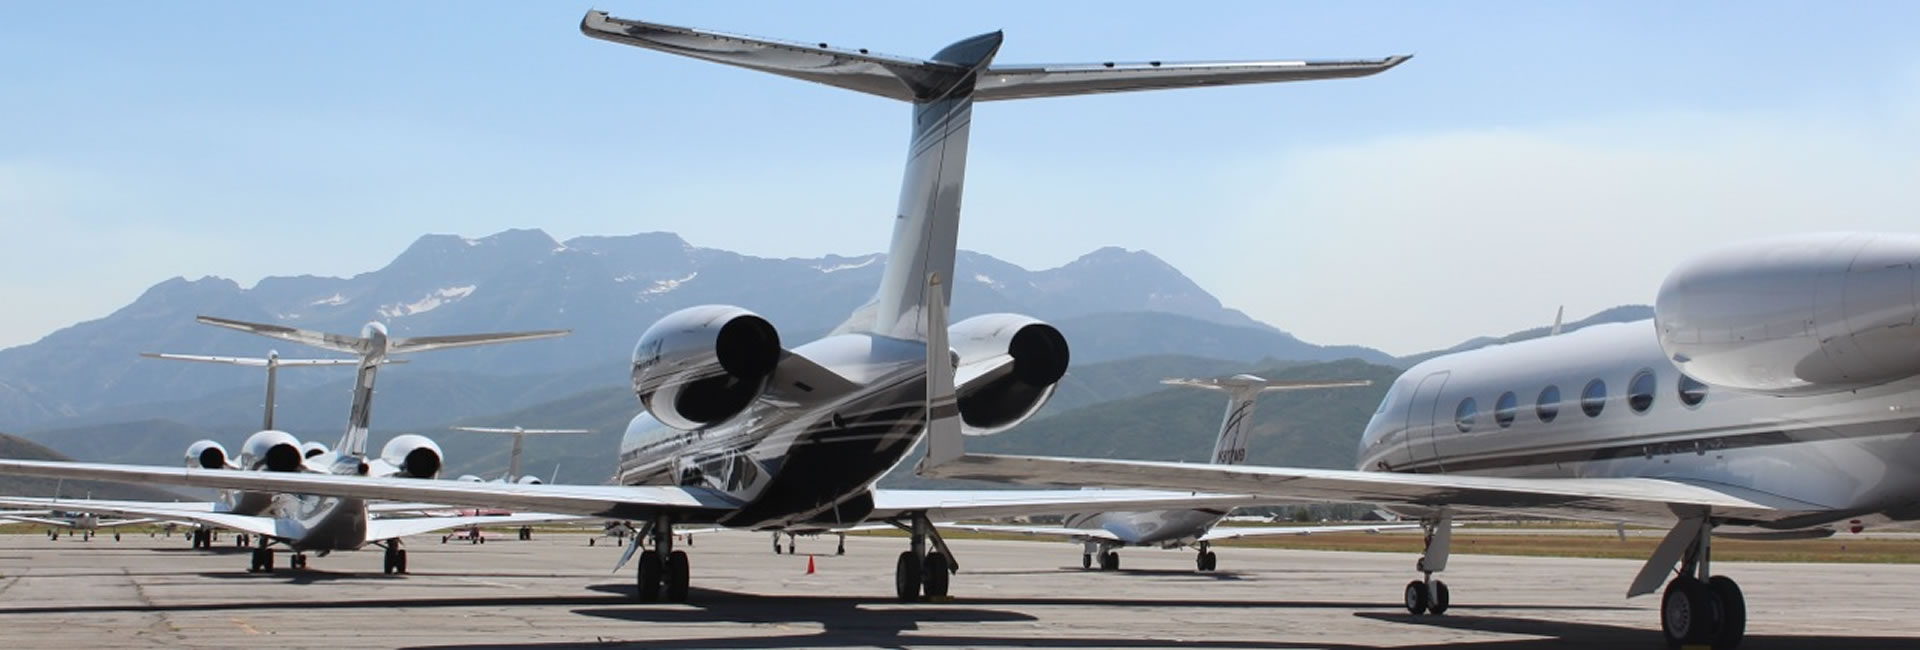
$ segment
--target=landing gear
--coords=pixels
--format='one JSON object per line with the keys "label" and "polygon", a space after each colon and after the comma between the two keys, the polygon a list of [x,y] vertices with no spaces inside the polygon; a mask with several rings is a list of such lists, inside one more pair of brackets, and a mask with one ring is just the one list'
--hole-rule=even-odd
{"label": "landing gear", "polygon": [[1082,562],[1083,569],[1090,569],[1092,565],[1093,553],[1083,553]]}
{"label": "landing gear", "polygon": [[1117,551],[1104,551],[1100,556],[1100,569],[1107,571],[1117,571],[1120,567],[1120,559]]}
{"label": "landing gear", "polygon": [[383,560],[383,574],[391,575],[408,573],[407,562],[407,551],[400,547],[399,539],[393,539],[386,542]]}
{"label": "landing gear", "polygon": [[1671,567],[1672,556],[1663,558],[1662,549],[1685,544],[1677,577],[1668,582],[1662,596],[1661,611],[1661,627],[1668,646],[1674,648],[1691,645],[1706,645],[1718,650],[1730,650],[1739,646],[1744,637],[1746,614],[1743,592],[1731,578],[1711,575],[1711,524],[1702,519],[1689,519],[1681,522],[1656,551],[1648,565],[1649,569]]}
{"label": "landing gear", "polygon": [[1215,570],[1217,566],[1217,556],[1210,549],[1210,545],[1205,542],[1201,542],[1198,546],[1198,553],[1196,559],[1196,570],[1200,572],[1210,572]]}
{"label": "landing gear", "polygon": [[[951,574],[957,572],[958,565],[941,536],[924,513],[913,513],[907,523],[895,521],[894,525],[910,533],[910,549],[899,556],[896,565],[896,596],[903,602],[917,601],[924,597],[930,601],[948,598]],[[931,541],[933,548],[927,547]]]}
{"label": "landing gear", "polygon": [[1451,523],[1451,511],[1441,507],[1434,516],[1422,521],[1422,526],[1425,530],[1424,551],[1415,568],[1423,574],[1423,579],[1410,582],[1407,586],[1404,595],[1404,603],[1410,613],[1416,615],[1426,614],[1439,615],[1444,614],[1450,606],[1450,593],[1445,583],[1434,578],[1432,574],[1444,571],[1450,553]]}
{"label": "landing gear", "polygon": [[197,529],[190,532],[189,536],[192,548],[199,549],[211,549],[212,545],[212,540],[211,531],[207,529]]}
{"label": "landing gear", "polygon": [[777,530],[772,533],[773,552],[777,555],[782,554],[782,548],[780,542],[780,534]]}
{"label": "landing gear", "polygon": [[263,545],[254,549],[250,554],[250,558],[249,573],[272,573],[274,569],[274,552],[269,548]]}
{"label": "landing gear", "polygon": [[301,553],[296,553],[290,557],[289,562],[290,568],[302,570],[306,569],[308,561],[307,555]]}
{"label": "landing gear", "polygon": [[[673,550],[674,539],[671,520],[662,514],[646,530],[654,548],[640,552],[636,580],[636,598],[642,602],[655,602],[663,599],[668,602],[683,602],[687,599],[690,586],[690,560],[685,552]],[[642,541],[636,536],[635,541],[638,545]]]}
{"label": "landing gear", "polygon": [[836,548],[835,556],[844,556],[846,552],[845,543],[846,536],[843,532],[838,535],[838,544]]}

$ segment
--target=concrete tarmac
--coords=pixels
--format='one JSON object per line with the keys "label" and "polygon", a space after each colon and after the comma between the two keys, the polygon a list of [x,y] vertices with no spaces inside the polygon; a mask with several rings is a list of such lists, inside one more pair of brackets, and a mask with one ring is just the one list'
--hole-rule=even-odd
{"label": "concrete tarmac", "polygon": [[[623,550],[606,537],[590,548],[585,535],[541,534],[531,543],[497,537],[485,545],[441,544],[438,534],[409,539],[411,576],[382,576],[378,549],[311,558],[310,570],[249,575],[246,554],[223,535],[215,551],[193,551],[184,538],[129,536],[115,543],[109,533],[87,541],[30,534],[0,536],[0,648],[144,647],[596,647],[624,643],[683,648],[878,647],[1209,648],[1659,648],[1657,597],[1622,598],[1638,562],[1455,555],[1445,575],[1455,604],[1445,616],[1410,616],[1400,605],[1402,588],[1414,576],[1412,555],[1220,548],[1218,573],[1194,573],[1192,551],[1122,550],[1121,572],[1082,571],[1079,546],[1058,542],[954,540],[960,565],[951,602],[903,604],[892,600],[892,569],[904,538],[852,537],[845,556],[835,556],[832,536],[798,540],[800,555],[774,555],[765,533],[700,533],[692,546],[693,590],[690,604],[635,604],[631,570],[608,572]],[[1716,569],[1739,580],[1749,603],[1748,648],[1920,648],[1920,566],[1722,563]]]}

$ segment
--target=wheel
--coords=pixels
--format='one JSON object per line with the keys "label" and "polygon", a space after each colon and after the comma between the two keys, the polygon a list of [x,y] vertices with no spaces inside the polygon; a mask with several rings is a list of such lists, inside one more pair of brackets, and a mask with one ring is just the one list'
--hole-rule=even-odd
{"label": "wheel", "polygon": [[1406,607],[1411,614],[1416,615],[1424,614],[1430,606],[1430,595],[1426,583],[1421,580],[1414,580],[1407,584],[1404,596]]}
{"label": "wheel", "polygon": [[837,546],[835,556],[844,556],[846,552],[844,541]]}
{"label": "wheel", "polygon": [[776,541],[773,546],[773,552],[777,555],[782,554],[782,548]]}
{"label": "wheel", "polygon": [[923,581],[925,595],[930,599],[939,599],[948,597],[951,575],[946,557],[942,553],[932,552],[927,555],[924,562]]}
{"label": "wheel", "polygon": [[255,551],[250,554],[249,566],[247,570],[250,573],[257,573],[260,569],[260,555],[258,551]]}
{"label": "wheel", "polygon": [[1102,557],[1102,570],[1117,571],[1120,567],[1120,557],[1116,551],[1106,551]]}
{"label": "wheel", "polygon": [[1092,565],[1092,554],[1088,553],[1082,555],[1082,563],[1083,569],[1090,569]]}
{"label": "wheel", "polygon": [[1713,591],[1703,583],[1691,577],[1680,577],[1670,582],[1663,594],[1661,613],[1662,629],[1669,647],[1677,648],[1686,645],[1709,644],[1716,638],[1719,627],[1719,614],[1714,602]]}
{"label": "wheel", "polygon": [[392,574],[394,570],[394,551],[388,548],[383,554],[383,574]]}
{"label": "wheel", "polygon": [[896,595],[901,602],[911,602],[918,599],[922,585],[921,564],[911,551],[905,551],[899,555],[896,565]]}
{"label": "wheel", "polygon": [[261,549],[262,555],[262,572],[267,573],[273,573],[275,561],[274,555],[271,550],[265,549]]}
{"label": "wheel", "polygon": [[1212,551],[1206,551],[1206,561],[1207,565],[1206,570],[1210,572],[1217,570],[1217,553]]}
{"label": "wheel", "polygon": [[1195,559],[1196,572],[1203,572],[1207,571],[1206,564],[1206,553],[1203,551],[1196,554]]}
{"label": "wheel", "polygon": [[641,552],[637,572],[637,598],[642,602],[653,602],[658,600],[663,574],[663,563],[658,553],[651,550]]}
{"label": "wheel", "polygon": [[665,601],[670,602],[683,602],[687,600],[690,582],[690,564],[688,555],[682,551],[673,551],[668,557],[665,569]]}
{"label": "wheel", "polygon": [[1428,613],[1435,615],[1445,614],[1450,605],[1450,596],[1448,587],[1444,582],[1437,580],[1432,583]]}
{"label": "wheel", "polygon": [[408,574],[408,558],[406,549],[395,550],[395,574]]}
{"label": "wheel", "polygon": [[795,554],[796,550],[796,545],[791,543],[786,548],[787,554],[791,555]]}
{"label": "wheel", "polygon": [[1730,578],[1723,576],[1712,576],[1708,581],[1707,585],[1718,603],[1721,617],[1718,634],[1711,646],[1717,650],[1730,650],[1739,646],[1743,639],[1746,615],[1743,593],[1737,584]]}

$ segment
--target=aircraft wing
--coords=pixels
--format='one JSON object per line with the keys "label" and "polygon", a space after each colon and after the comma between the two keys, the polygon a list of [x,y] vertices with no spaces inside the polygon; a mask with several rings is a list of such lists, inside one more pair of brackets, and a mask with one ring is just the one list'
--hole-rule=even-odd
{"label": "aircraft wing", "polygon": [[1185,491],[1131,490],[905,490],[875,489],[874,494],[875,509],[868,519],[889,519],[913,512],[923,512],[934,521],[946,521],[1031,515],[1069,514],[1096,511],[1179,509],[1186,508],[1212,508],[1224,510],[1240,506],[1272,504],[1272,500],[1231,494],[1204,494]]}
{"label": "aircraft wing", "polygon": [[1377,533],[1388,530],[1419,529],[1420,525],[1416,523],[1396,523],[1392,524],[1320,526],[1217,526],[1200,537],[1200,541],[1219,541],[1247,537],[1293,535],[1299,536],[1321,534],[1348,533],[1352,532]]}
{"label": "aircraft wing", "polygon": [[513,526],[543,523],[580,521],[595,518],[576,515],[563,515],[548,513],[516,513],[510,515],[397,518],[374,519],[368,522],[367,541],[371,542],[439,531],[477,526]]}
{"label": "aircraft wing", "polygon": [[1053,526],[1020,526],[998,525],[956,524],[941,524],[939,528],[963,530],[975,532],[1063,538],[1078,541],[1095,539],[1118,542],[1122,540],[1112,533],[1103,529],[1073,528]]}
{"label": "aircraft wing", "polygon": [[1061,485],[1103,485],[1252,494],[1270,503],[1289,501],[1357,502],[1416,507],[1448,506],[1463,511],[1514,513],[1554,518],[1659,524],[1672,524],[1677,512],[1708,509],[1716,516],[1749,523],[1777,522],[1831,508],[1722,485],[1689,483],[1655,478],[1596,478],[1534,479],[1432,474],[1413,474],[1296,468],[973,454],[961,454],[945,462],[924,464],[922,476]]}
{"label": "aircraft wing", "polygon": [[52,526],[67,527],[73,526],[71,521],[22,515],[0,514],[0,520],[12,521],[12,522],[36,524]]}
{"label": "aircraft wing", "polygon": [[[278,528],[276,520],[270,517],[223,513],[192,507],[201,504],[183,503],[184,508],[174,508],[167,502],[112,501],[96,500],[56,500],[9,497],[0,500],[0,507],[12,507],[32,503],[50,504],[57,503],[58,510],[134,518],[143,523],[158,521],[182,521],[264,535],[284,535]],[[108,521],[99,526],[109,526]]]}
{"label": "aircraft wing", "polygon": [[1368,76],[1390,69],[1411,58],[1403,55],[1380,59],[1329,61],[1152,62],[1045,65],[993,66],[983,72],[974,93],[975,101],[985,101],[1144,90],[1346,78]]}
{"label": "aircraft wing", "polygon": [[[501,484],[431,479],[384,478],[303,473],[258,472],[172,467],[19,460],[0,460],[0,474],[7,474],[257,491],[324,495],[350,498],[432,502],[453,506],[480,507],[621,519],[642,519],[661,512],[671,512],[692,523],[706,522],[738,507],[738,503],[716,491],[675,486],[610,486]],[[70,507],[81,502],[63,502],[61,507]]]}
{"label": "aircraft wing", "polygon": [[569,334],[571,330],[543,330],[519,332],[447,335],[395,338],[390,341],[389,348],[390,354],[401,354],[443,349],[562,337]]}

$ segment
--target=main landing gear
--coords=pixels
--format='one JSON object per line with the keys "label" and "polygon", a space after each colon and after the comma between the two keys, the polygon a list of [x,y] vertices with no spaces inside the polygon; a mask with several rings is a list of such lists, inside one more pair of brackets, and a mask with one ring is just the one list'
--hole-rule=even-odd
{"label": "main landing gear", "polygon": [[[249,573],[274,573],[275,556],[273,551],[270,547],[270,540],[263,536],[258,544],[250,553]],[[296,555],[292,561],[296,567],[303,567],[305,563],[303,557]]]}
{"label": "main landing gear", "polygon": [[202,528],[190,531],[189,535],[191,547],[195,549],[210,549],[212,546],[212,530]]}
{"label": "main landing gear", "polygon": [[1215,553],[1210,550],[1210,545],[1206,542],[1200,542],[1197,546],[1198,552],[1196,558],[1196,570],[1199,572],[1211,572],[1216,570],[1217,566],[1217,557]]}
{"label": "main landing gear", "polygon": [[1450,553],[1451,521],[1451,512],[1443,507],[1434,516],[1422,521],[1422,526],[1425,530],[1424,551],[1415,568],[1423,574],[1423,579],[1410,582],[1406,587],[1404,594],[1405,605],[1410,613],[1415,615],[1426,614],[1440,615],[1445,613],[1450,605],[1450,594],[1446,584],[1434,578],[1432,574],[1444,571]]}
{"label": "main landing gear", "polygon": [[384,549],[383,562],[383,574],[389,575],[400,574],[408,574],[408,566],[407,551],[401,547],[400,539],[396,538],[382,543],[377,541],[375,545],[380,545]]}
{"label": "main landing gear", "polygon": [[1703,517],[1682,520],[1659,546],[1634,583],[1633,594],[1648,593],[1679,557],[1679,574],[1668,582],[1662,595],[1661,610],[1661,627],[1668,646],[1672,648],[1703,645],[1719,650],[1730,650],[1738,647],[1744,637],[1746,610],[1742,591],[1730,577],[1710,575],[1712,524]]}
{"label": "main landing gear", "polygon": [[[907,523],[891,522],[910,534],[910,549],[900,554],[896,566],[896,595],[903,603],[920,600],[923,593],[926,600],[939,600],[949,597],[950,577],[959,568],[943,539],[924,513],[913,513]],[[930,540],[933,545],[932,551],[927,547]]]}
{"label": "main landing gear", "polygon": [[1107,571],[1119,570],[1119,557],[1116,551],[1111,550],[1110,546],[1094,541],[1087,541],[1084,545],[1082,561],[1083,569],[1091,569],[1097,560],[1100,570]]}
{"label": "main landing gear", "polygon": [[[653,548],[641,551],[638,557],[636,598],[642,602],[684,602],[687,598],[690,586],[690,562],[686,552],[673,550],[674,539],[671,518],[660,514],[644,533],[651,538]],[[642,542],[637,535],[634,543],[638,544]]]}

